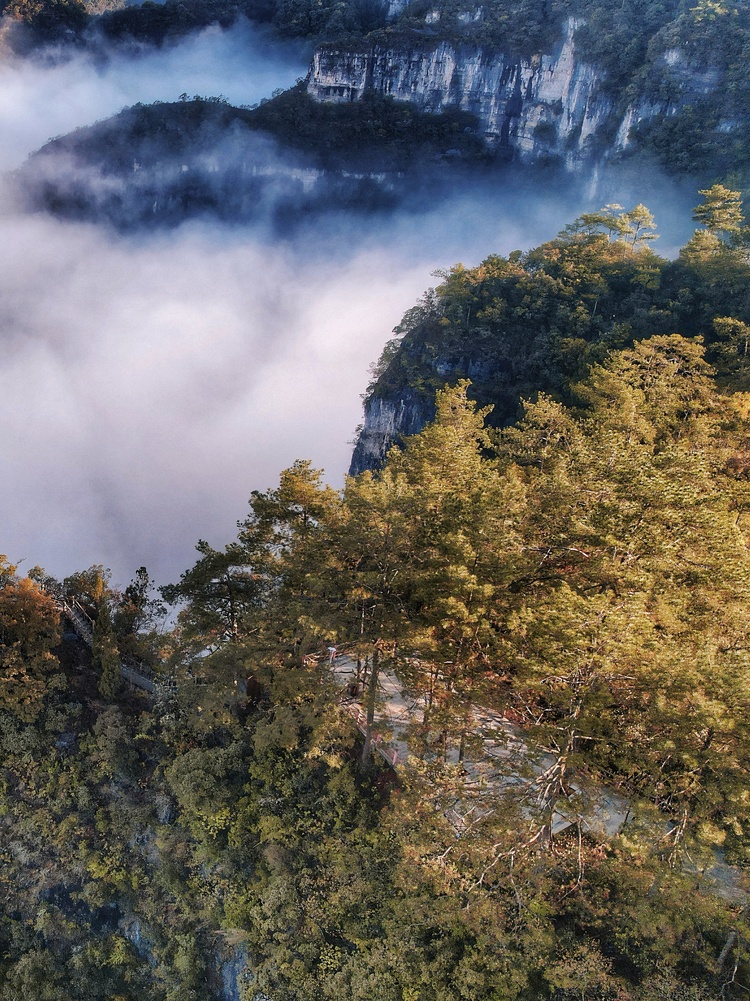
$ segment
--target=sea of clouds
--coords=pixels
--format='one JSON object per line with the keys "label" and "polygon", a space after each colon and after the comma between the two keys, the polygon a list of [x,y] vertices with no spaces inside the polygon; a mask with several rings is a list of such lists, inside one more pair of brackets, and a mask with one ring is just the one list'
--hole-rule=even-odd
{"label": "sea of clouds", "polygon": [[[251,490],[273,487],[281,470],[298,458],[311,459],[335,487],[343,485],[369,369],[406,309],[436,280],[431,273],[459,261],[470,267],[490,253],[504,253],[549,239],[578,213],[612,200],[650,202],[665,234],[658,250],[670,254],[690,232],[690,194],[658,178],[609,174],[564,191],[519,177],[478,184],[461,183],[444,199],[380,216],[329,214],[299,227],[292,236],[273,237],[267,229],[192,222],[167,231],[120,235],[101,225],[64,222],[18,208],[7,186],[0,195],[0,407],[0,530],[0,550],[26,570],[38,563],[58,577],[98,562],[112,568],[114,581],[124,586],[142,564],[161,582],[175,579],[190,563],[199,537],[219,547],[232,539]],[[309,53],[298,47],[277,45],[245,23],[227,32],[213,28],[158,51],[113,51],[105,60],[80,53],[73,58],[0,60],[0,168],[11,172],[48,138],[108,116],[133,103],[177,99],[180,94],[223,95],[233,104],[252,104],[305,75]]]}

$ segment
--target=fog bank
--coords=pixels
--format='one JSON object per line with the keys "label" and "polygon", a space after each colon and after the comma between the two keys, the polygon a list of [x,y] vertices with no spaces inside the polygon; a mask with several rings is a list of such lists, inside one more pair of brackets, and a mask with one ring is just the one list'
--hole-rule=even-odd
{"label": "fog bank", "polygon": [[[0,496],[1,549],[28,567],[40,561],[56,576],[99,561],[111,566],[122,583],[143,563],[161,580],[173,578],[190,562],[193,544],[202,536],[218,546],[231,539],[251,490],[273,486],[282,468],[303,457],[326,469],[333,484],[342,484],[369,369],[401,315],[434,280],[429,273],[460,256],[474,262],[487,248],[510,249],[521,234],[498,221],[473,237],[445,232],[439,219],[422,220],[419,239],[404,219],[401,240],[388,235],[329,230],[322,244],[338,243],[339,254],[318,253],[313,241],[272,245],[252,236],[205,226],[185,227],[172,234],[143,241],[115,239],[93,226],[60,224],[44,216],[5,218],[0,235],[8,251],[0,277],[0,391],[4,412],[0,456],[6,488]],[[492,230],[507,229],[505,239],[491,239]]]}
{"label": "fog bank", "polygon": [[16,168],[31,153],[53,137],[107,117],[136,102],[176,101],[180,95],[221,96],[237,106],[254,104],[270,96],[275,89],[289,87],[306,75],[310,51],[302,44],[277,42],[264,30],[241,21],[229,31],[215,26],[160,48],[114,49],[106,60],[96,53],[54,54],[25,59],[3,56],[0,63],[0,171]]}

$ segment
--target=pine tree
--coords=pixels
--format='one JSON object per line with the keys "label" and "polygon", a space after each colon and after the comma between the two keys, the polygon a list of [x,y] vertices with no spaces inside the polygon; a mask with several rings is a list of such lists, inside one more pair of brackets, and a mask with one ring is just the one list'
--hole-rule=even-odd
{"label": "pine tree", "polygon": [[513,526],[518,513],[517,480],[501,480],[491,457],[491,443],[485,424],[491,408],[478,409],[468,398],[469,383],[464,381],[437,394],[435,420],[407,443],[403,452],[392,452],[388,467],[407,482],[403,504],[410,525],[412,558],[402,571],[409,590],[408,652],[418,658],[406,661],[403,675],[417,690],[427,688],[427,707],[421,733],[425,746],[436,733],[438,753],[445,755],[448,739],[457,739],[461,758],[469,723],[470,704],[492,666],[495,641],[491,608],[502,574],[501,568],[519,542]]}
{"label": "pine tree", "polygon": [[[597,366],[579,392],[590,408],[566,427],[563,409],[545,400],[528,408],[525,420],[503,439],[527,465],[529,517],[525,528],[528,550],[544,554],[537,571],[519,579],[519,602],[508,616],[506,659],[515,677],[514,698],[528,719],[535,719],[539,744],[555,752],[553,797],[564,793],[569,772],[582,763],[601,772],[625,775],[682,824],[717,823],[723,809],[740,824],[740,777],[750,750],[744,732],[748,693],[746,656],[739,637],[745,633],[750,567],[739,513],[747,502],[725,477],[728,458],[746,431],[739,413],[729,421],[726,403],[718,398],[698,344],[673,336],[645,341]],[[722,776],[723,807],[707,798],[707,775]]]}
{"label": "pine tree", "polygon": [[739,237],[744,228],[744,220],[741,193],[730,189],[720,184],[715,184],[710,188],[701,190],[700,194],[704,196],[704,201],[693,210],[693,218],[702,225],[712,234],[725,241],[730,241]]}
{"label": "pine tree", "polygon": [[112,624],[109,603],[109,593],[100,574],[93,598],[98,606],[93,632],[92,653],[95,667],[99,670],[98,688],[103,697],[109,700],[114,699],[119,692],[122,684],[120,656]]}

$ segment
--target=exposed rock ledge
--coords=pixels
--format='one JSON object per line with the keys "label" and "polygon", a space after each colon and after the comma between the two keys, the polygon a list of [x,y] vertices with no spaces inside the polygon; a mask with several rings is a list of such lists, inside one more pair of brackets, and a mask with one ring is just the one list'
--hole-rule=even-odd
{"label": "exposed rock ledge", "polygon": [[402,35],[388,45],[377,42],[349,49],[334,43],[323,45],[315,52],[308,79],[308,91],[317,101],[357,101],[369,90],[436,112],[455,107],[476,114],[489,147],[527,163],[555,159],[570,169],[626,147],[630,128],[645,118],[672,113],[693,94],[714,89],[719,82],[693,71],[683,53],[665,52],[663,59],[677,85],[668,102],[645,98],[630,105],[624,112],[616,110],[612,97],[602,92],[603,74],[594,66],[577,60],[574,34],[580,22],[569,18],[559,44],[551,54],[538,54],[528,59],[416,37],[409,41]]}
{"label": "exposed rock ledge", "polygon": [[374,469],[381,466],[389,449],[404,437],[419,432],[427,422],[434,418],[434,405],[430,405],[413,391],[407,389],[402,391],[397,401],[377,396],[370,396],[365,405],[365,422],[357,437],[349,471],[350,475],[357,475],[367,469]]}

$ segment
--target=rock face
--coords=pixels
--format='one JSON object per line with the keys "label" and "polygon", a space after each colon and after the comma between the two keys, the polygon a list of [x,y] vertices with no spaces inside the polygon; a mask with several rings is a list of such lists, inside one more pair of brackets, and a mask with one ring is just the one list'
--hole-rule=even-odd
{"label": "rock face", "polygon": [[552,159],[572,169],[625,147],[631,127],[655,115],[671,114],[692,96],[709,92],[720,84],[711,73],[696,73],[680,51],[665,52],[662,62],[672,81],[671,96],[658,101],[646,96],[618,112],[612,97],[602,91],[602,73],[594,66],[579,61],[575,49],[575,33],[581,22],[569,18],[559,43],[553,52],[522,59],[503,53],[458,46],[446,41],[432,43],[422,38],[385,45],[378,43],[350,50],[334,44],[322,45],[315,53],[308,78],[308,92],[319,101],[357,101],[368,91],[413,103],[422,110],[437,112],[453,107],[474,113],[489,147],[523,162],[538,162]]}
{"label": "rock face", "polygon": [[375,469],[382,465],[389,448],[404,437],[419,432],[434,416],[434,408],[415,393],[407,389],[403,391],[396,400],[371,395],[365,405],[365,421],[357,437],[349,471],[349,475],[357,475],[367,469]]}
{"label": "rock face", "polygon": [[[248,953],[245,947],[241,945],[235,945],[219,960],[219,972],[221,980],[221,995],[222,1001],[240,1001],[249,996],[250,988],[253,978],[249,965]],[[256,994],[256,998],[261,997]]]}
{"label": "rock face", "polygon": [[334,46],[324,46],[315,51],[307,91],[318,100],[352,101],[360,99],[367,90],[417,104],[422,110],[437,111],[455,107],[476,114],[488,144],[495,149],[512,151],[520,160],[538,160],[549,156],[561,157],[570,165],[589,156],[589,143],[612,113],[612,102],[600,93],[600,77],[594,67],[576,61],[574,37],[576,22],[570,19],[558,49],[550,55],[540,54],[529,60],[519,60],[502,53],[489,54],[479,49],[461,49],[446,41],[433,46],[387,47],[376,45],[362,51],[346,51]]}
{"label": "rock face", "polygon": [[[719,120],[712,125],[715,137],[739,128],[729,112],[723,113],[725,84],[720,70],[688,56],[681,48],[669,48],[652,55],[648,68],[627,93],[616,94],[598,68],[581,60],[576,51],[576,32],[583,22],[567,19],[557,45],[551,51],[524,58],[420,35],[393,32],[392,42],[383,34],[354,48],[334,43],[321,45],[315,53],[307,81],[307,92],[318,102],[358,102],[369,92],[412,104],[421,111],[438,112],[455,109],[474,113],[488,147],[502,157],[524,164],[558,164],[572,172],[593,167],[630,146],[633,129],[655,119],[672,116],[711,95]],[[429,391],[434,381],[445,382],[465,377],[490,383],[495,375],[481,371],[482,358],[424,357],[419,370],[424,383],[417,392],[413,384],[377,385],[365,403],[364,423],[356,441],[350,473],[380,467],[390,446],[419,431],[433,416]],[[510,360],[498,377],[504,395],[501,406],[494,391],[488,393],[500,422],[515,420]]]}

